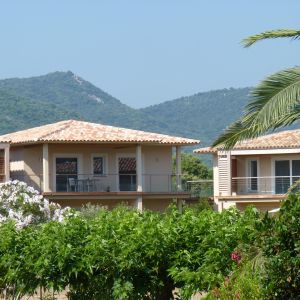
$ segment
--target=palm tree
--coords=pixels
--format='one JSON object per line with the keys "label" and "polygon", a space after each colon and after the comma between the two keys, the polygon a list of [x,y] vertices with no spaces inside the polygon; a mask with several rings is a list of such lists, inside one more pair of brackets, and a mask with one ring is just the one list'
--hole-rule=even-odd
{"label": "palm tree", "polygon": [[[218,146],[226,149],[230,149],[238,142],[246,139],[253,138],[280,127],[287,126],[300,119],[300,67],[293,67],[278,72],[264,79],[257,87],[252,90],[249,103],[246,107],[244,115],[238,120],[229,126],[217,139],[212,146],[214,147]],[[242,41],[244,47],[249,47],[259,41],[267,39],[283,38],[300,39],[300,30],[275,30],[271,31],[266,31],[262,33],[248,37]]]}

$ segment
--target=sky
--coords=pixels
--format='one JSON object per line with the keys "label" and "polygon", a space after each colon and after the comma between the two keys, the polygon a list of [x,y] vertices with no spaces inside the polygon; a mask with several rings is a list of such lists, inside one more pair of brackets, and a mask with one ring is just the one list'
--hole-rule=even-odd
{"label": "sky", "polygon": [[234,87],[254,86],[266,76],[283,68],[299,65],[300,59],[300,41],[278,40],[261,42],[248,49],[242,47],[240,41],[248,36],[265,30],[283,28],[300,28],[299,14],[300,8],[300,1],[296,0],[194,0],[119,0],[42,0],[3,0],[0,4],[0,78],[37,76],[56,71],[71,71],[99,87],[128,105],[137,108],[144,107],[180,97],[211,90]]}

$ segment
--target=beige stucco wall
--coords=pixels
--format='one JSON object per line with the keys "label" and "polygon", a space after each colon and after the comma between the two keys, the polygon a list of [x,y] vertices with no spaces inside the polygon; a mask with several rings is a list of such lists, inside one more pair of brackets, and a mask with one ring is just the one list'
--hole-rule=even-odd
{"label": "beige stucco wall", "polygon": [[38,189],[41,187],[43,178],[42,177],[42,145],[31,145],[29,146],[11,147],[10,154],[10,171],[12,179],[18,179],[23,180],[27,182],[32,186]]}
{"label": "beige stucco wall", "polygon": [[[272,171],[271,156],[269,155],[259,155],[255,156],[238,156],[236,157],[237,161],[237,177],[249,177],[247,163],[248,165],[249,160],[253,159],[257,159],[258,161],[258,177],[268,177],[272,176]],[[259,189],[267,193],[268,192],[272,193],[271,179],[267,178],[263,178],[258,180],[258,183]],[[244,193],[246,192],[248,187],[247,180],[238,179],[237,182],[237,193]]]}
{"label": "beige stucco wall", "polygon": [[269,202],[265,202],[261,203],[236,203],[236,205],[237,209],[244,211],[248,206],[252,205],[254,206],[261,211],[269,211],[279,207],[280,205],[280,203]]}
{"label": "beige stucco wall", "polygon": [[24,154],[23,147],[19,147],[17,148],[11,147],[10,152],[10,171],[13,172],[23,172],[24,170]]}
{"label": "beige stucco wall", "polygon": [[[135,145],[128,145],[124,144],[114,145],[88,144],[49,144],[49,171],[50,191],[55,191],[55,156],[71,155],[78,156],[79,160],[79,173],[82,178],[92,178],[92,154],[104,154],[107,158],[107,176],[101,177],[101,187],[104,191],[108,185],[111,191],[117,191],[117,185],[118,163],[117,156],[136,156],[136,149]],[[143,176],[144,191],[153,192],[171,191],[171,179],[170,175],[172,172],[172,146],[142,146]],[[33,145],[31,146],[12,147],[11,152],[11,162],[10,164],[12,175],[22,171],[25,176],[31,180],[34,185],[38,185],[42,184],[42,162],[43,150],[42,145]]]}

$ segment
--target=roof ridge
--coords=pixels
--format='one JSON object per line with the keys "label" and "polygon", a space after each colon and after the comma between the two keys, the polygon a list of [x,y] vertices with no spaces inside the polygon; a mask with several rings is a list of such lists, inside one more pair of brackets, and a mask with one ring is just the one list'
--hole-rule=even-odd
{"label": "roof ridge", "polygon": [[39,137],[38,140],[42,140],[43,138],[46,139],[46,137],[51,135],[55,133],[58,133],[67,128],[74,120],[65,120],[67,121],[63,121],[59,123],[65,123],[60,125],[64,127],[60,128],[59,128]]}

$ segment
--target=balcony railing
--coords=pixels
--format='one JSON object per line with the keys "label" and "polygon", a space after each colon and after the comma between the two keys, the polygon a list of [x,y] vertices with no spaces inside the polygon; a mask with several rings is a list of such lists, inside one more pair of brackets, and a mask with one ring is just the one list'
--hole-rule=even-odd
{"label": "balcony railing", "polygon": [[190,192],[192,197],[204,198],[208,198],[213,196],[213,180],[194,180],[192,181],[188,181],[184,184],[185,188],[186,191]]}
{"label": "balcony railing", "polygon": [[232,194],[240,195],[259,194],[285,194],[292,185],[300,179],[300,176],[274,176],[270,177],[236,177],[232,178],[232,183],[231,188]]}
{"label": "balcony railing", "polygon": [[[50,190],[57,192],[117,192],[121,191],[128,192],[137,190],[137,174],[106,174],[99,176],[91,174],[55,174],[57,175],[49,174],[50,182]],[[143,186],[143,192],[150,192],[155,193],[186,192],[191,190],[187,190],[185,184],[180,191],[177,186],[177,176],[173,174],[142,174]],[[43,175],[34,175],[11,173],[11,180],[15,179],[26,182],[29,185],[41,191],[43,183]]]}

